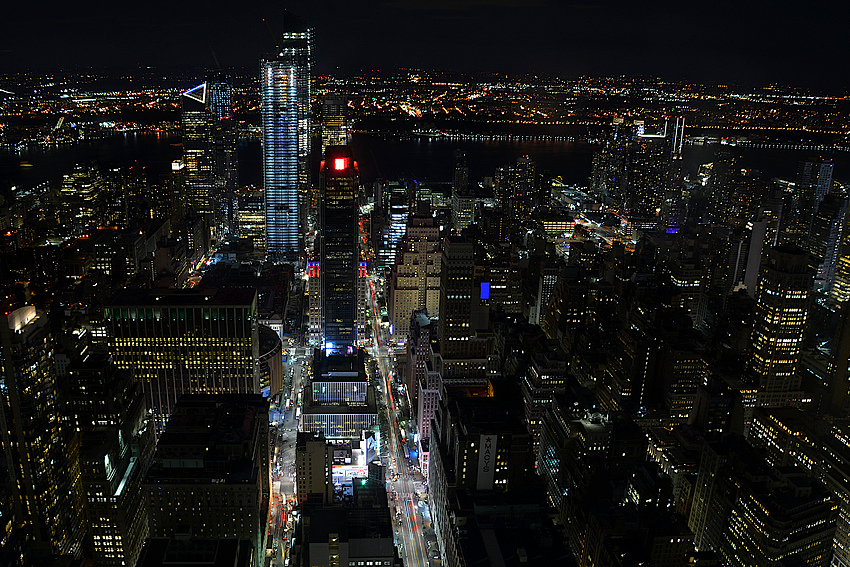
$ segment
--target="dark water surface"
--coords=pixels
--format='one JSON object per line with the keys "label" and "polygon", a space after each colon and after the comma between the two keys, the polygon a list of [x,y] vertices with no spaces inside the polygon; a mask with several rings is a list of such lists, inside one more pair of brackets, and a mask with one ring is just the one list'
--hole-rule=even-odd
{"label": "dark water surface", "polygon": [[[496,167],[510,163],[520,156],[529,155],[537,162],[539,171],[546,171],[570,184],[586,185],[590,173],[592,156],[599,147],[589,144],[561,141],[471,141],[434,138],[400,137],[358,133],[351,138],[351,146],[360,168],[362,181],[369,182],[381,177],[389,179],[409,177],[419,180],[450,181],[453,175],[455,149],[466,150],[471,182],[478,182],[484,177],[493,175]],[[106,139],[44,149],[32,148],[15,155],[0,150],[0,190],[11,186],[29,188],[45,181],[57,182],[78,163],[96,161],[103,166],[129,166],[135,164],[143,168],[151,182],[156,182],[170,171],[172,161],[181,158],[180,136],[168,136],[149,133],[127,133],[114,135]],[[788,150],[773,150],[738,147],[741,167],[760,170],[770,177],[794,178],[798,161],[815,156],[811,152]],[[241,140],[239,147],[240,185],[258,185],[262,183],[262,164],[259,140]],[[684,163],[687,169],[694,172],[699,164],[711,161],[718,145],[684,147]],[[831,155],[835,162],[834,177],[838,180],[850,180],[850,153],[837,152]],[[20,162],[28,162],[33,167],[20,167]]]}

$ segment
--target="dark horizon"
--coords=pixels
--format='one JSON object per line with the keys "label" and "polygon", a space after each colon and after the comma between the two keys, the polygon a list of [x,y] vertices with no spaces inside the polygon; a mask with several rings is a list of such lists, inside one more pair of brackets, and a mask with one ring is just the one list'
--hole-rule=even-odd
{"label": "dark horizon", "polygon": [[81,68],[216,67],[216,57],[223,68],[254,69],[263,54],[271,52],[286,13],[302,15],[315,30],[315,73],[353,74],[361,70],[411,68],[555,77],[600,76],[652,76],[666,80],[749,86],[779,84],[832,93],[846,92],[848,84],[834,63],[850,57],[850,42],[842,29],[850,14],[848,5],[799,7],[773,3],[770,10],[728,2],[716,2],[706,6],[667,2],[642,7],[620,0],[607,0],[590,4],[562,4],[547,0],[429,0],[413,6],[388,1],[356,3],[292,1],[283,6],[267,2],[238,7],[217,0],[203,6],[170,4],[155,0],[141,8],[94,0],[75,12],[52,1],[42,5],[37,13],[18,5],[8,8],[0,39],[0,70],[52,70],[77,66]]}

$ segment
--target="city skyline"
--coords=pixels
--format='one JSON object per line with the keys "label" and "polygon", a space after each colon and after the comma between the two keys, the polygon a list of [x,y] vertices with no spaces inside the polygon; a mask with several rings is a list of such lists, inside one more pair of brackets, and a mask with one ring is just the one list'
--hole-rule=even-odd
{"label": "city skyline", "polygon": [[[833,57],[845,51],[838,9],[678,4],[637,5],[618,0],[561,5],[552,0],[426,0],[422,2],[310,3],[235,5],[227,3],[121,6],[96,1],[82,7],[32,10],[33,58],[53,47],[53,62],[123,60],[122,73],[4,71],[0,38],[0,504],[0,567],[231,565],[235,567],[442,567],[556,565],[583,567],[850,567],[850,105],[849,98],[778,85],[738,88],[711,77],[695,83],[657,79],[662,72],[733,76],[755,82],[777,74],[816,84],[840,84]],[[593,74],[627,67],[635,76],[536,77],[533,73],[571,73],[590,68]],[[175,69],[208,57],[216,64],[198,77]],[[133,62],[139,53],[176,71]],[[364,63],[396,71],[355,71]]]}
{"label": "city skyline", "polygon": [[[848,6],[823,2],[800,9],[788,2],[771,5],[771,10],[725,2],[702,5],[662,3],[642,7],[618,0],[584,4],[562,4],[551,1],[467,0],[456,2],[437,0],[411,5],[393,2],[348,3],[333,1],[317,5],[301,0],[282,6],[266,2],[233,8],[221,3],[196,13],[190,5],[180,7],[155,1],[143,10],[97,1],[87,3],[87,10],[70,11],[50,2],[36,15],[22,6],[12,6],[0,38],[0,68],[13,69],[104,66],[138,67],[161,66],[254,67],[258,54],[272,53],[284,19],[296,14],[317,27],[316,73],[352,73],[362,69],[432,68],[463,72],[477,71],[554,76],[637,74],[665,79],[758,85],[772,83],[844,91],[847,85],[834,63],[850,55],[850,44],[841,31],[841,22],[848,22]],[[809,39],[807,30],[816,30],[817,40]]]}

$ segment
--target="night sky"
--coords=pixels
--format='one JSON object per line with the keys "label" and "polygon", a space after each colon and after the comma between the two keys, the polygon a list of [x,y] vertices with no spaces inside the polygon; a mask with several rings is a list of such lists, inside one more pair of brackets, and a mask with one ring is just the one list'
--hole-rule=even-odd
{"label": "night sky", "polygon": [[614,0],[584,0],[583,4],[552,0],[298,0],[287,2],[261,1],[183,0],[50,2],[6,2],[0,13],[0,70],[49,69],[72,65],[131,69],[137,66],[214,66],[210,45],[224,66],[249,69],[274,46],[263,17],[276,29],[285,10],[305,17],[316,28],[317,73],[408,67],[566,76],[623,74],[758,86],[772,82],[843,93],[850,84],[847,71],[850,66],[850,2],[741,0],[658,2]]}

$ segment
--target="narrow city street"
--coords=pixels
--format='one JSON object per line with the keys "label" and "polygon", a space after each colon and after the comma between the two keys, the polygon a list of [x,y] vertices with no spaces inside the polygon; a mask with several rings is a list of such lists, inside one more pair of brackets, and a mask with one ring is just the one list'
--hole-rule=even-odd
{"label": "narrow city street", "polygon": [[395,363],[387,345],[386,331],[381,327],[381,318],[373,282],[370,295],[370,309],[373,320],[373,342],[371,353],[376,362],[382,378],[382,389],[384,394],[390,438],[386,443],[388,462],[388,488],[395,530],[400,552],[406,565],[421,567],[439,563],[433,557],[429,558],[428,547],[426,543],[426,522],[430,528],[430,517],[427,511],[427,503],[418,496],[416,484],[424,488],[421,475],[417,475],[404,451],[407,440],[402,438],[398,429],[399,409],[393,393],[393,386]]}
{"label": "narrow city street", "polygon": [[271,464],[272,474],[270,522],[269,528],[273,538],[273,551],[271,565],[277,567],[288,565],[288,556],[294,522],[296,498],[295,470],[296,442],[299,426],[297,418],[303,374],[309,370],[309,360],[305,347],[295,347],[284,366],[284,371],[287,375],[286,384],[280,396],[280,404],[270,409],[270,422],[275,436],[273,456]]}

